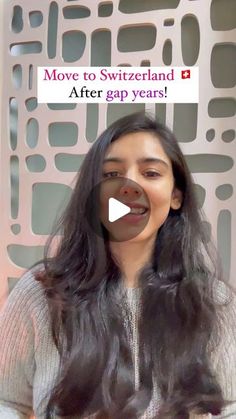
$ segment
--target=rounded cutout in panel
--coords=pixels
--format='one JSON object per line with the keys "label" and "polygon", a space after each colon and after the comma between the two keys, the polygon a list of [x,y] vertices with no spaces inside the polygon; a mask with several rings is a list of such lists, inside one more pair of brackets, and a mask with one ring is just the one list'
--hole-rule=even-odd
{"label": "rounded cutout in panel", "polygon": [[11,215],[14,220],[18,217],[19,205],[19,158],[16,156],[11,156],[10,161],[10,178],[11,198]]}
{"label": "rounded cutout in panel", "polygon": [[213,129],[209,129],[206,133],[206,138],[208,142],[210,142],[214,140],[215,136],[215,130]]}
{"label": "rounded cutout in panel", "polygon": [[54,122],[56,123],[51,123],[49,126],[48,134],[49,144],[54,147],[73,146],[77,143],[78,135],[78,127],[76,123],[72,122]]}
{"label": "rounded cutout in panel", "polygon": [[10,45],[10,52],[12,56],[20,56],[26,54],[32,54],[41,53],[42,51],[42,43],[37,41],[31,41],[33,42],[15,43]]}
{"label": "rounded cutout in panel", "polygon": [[193,66],[196,62],[198,58],[199,54],[200,44],[200,32],[199,25],[198,21],[196,17],[191,15],[185,15],[181,22],[181,37],[182,55],[185,66]]}
{"label": "rounded cutout in panel", "polygon": [[21,230],[21,228],[20,224],[15,224],[11,225],[11,231],[14,232],[12,233],[16,235],[20,234]]}
{"label": "rounded cutout in panel", "polygon": [[13,85],[15,89],[20,89],[22,85],[22,66],[19,64],[15,64],[12,70],[12,79]]}
{"label": "rounded cutout in panel", "polygon": [[232,219],[231,212],[228,210],[221,210],[218,217],[217,224],[217,245],[220,256],[223,263],[223,268],[226,278],[229,278],[230,269],[231,261],[231,241],[232,223]]}
{"label": "rounded cutout in panel", "polygon": [[229,170],[233,167],[234,163],[233,159],[229,156],[214,154],[196,154],[192,155],[184,155],[190,170],[193,173],[221,173],[225,172]]}
{"label": "rounded cutout in panel", "polygon": [[46,162],[45,158],[41,155],[34,154],[36,155],[27,156],[26,159],[26,163],[27,167],[30,172],[42,172],[45,170],[46,166]]}
{"label": "rounded cutout in panel", "polygon": [[36,97],[31,97],[33,98],[30,98],[25,101],[25,105],[27,109],[27,111],[32,112],[30,111],[34,111],[37,107],[38,106],[37,99]]}
{"label": "rounded cutout in panel", "polygon": [[235,139],[236,135],[235,135],[236,133],[234,129],[230,129],[225,131],[222,133],[222,140],[227,143],[231,142]]}
{"label": "rounded cutout in panel", "polygon": [[22,31],[23,27],[22,6],[15,5],[13,11],[13,15],[11,25],[12,30],[14,33],[18,33]]}
{"label": "rounded cutout in panel", "polygon": [[10,146],[13,151],[16,149],[17,145],[17,140],[18,120],[18,103],[16,99],[17,98],[11,98],[9,102],[9,117],[10,121],[9,125],[10,129]]}
{"label": "rounded cutout in panel", "polygon": [[205,201],[206,195],[206,190],[202,186],[198,184],[194,184],[194,187],[197,200],[198,209],[201,209],[203,206]]}
{"label": "rounded cutout in panel", "polygon": [[174,19],[165,19],[164,22],[164,26],[173,26],[174,24]]}
{"label": "rounded cutout in panel", "polygon": [[164,44],[163,48],[162,57],[164,64],[168,66],[169,65],[171,65],[172,61],[172,44],[171,40],[167,39]]}
{"label": "rounded cutout in panel", "polygon": [[30,91],[32,89],[33,81],[33,66],[31,63],[29,66],[29,83],[28,83]]}
{"label": "rounded cutout in panel", "polygon": [[101,17],[108,17],[112,15],[113,11],[113,3],[111,2],[103,2],[99,4],[98,9],[98,16]]}
{"label": "rounded cutout in panel", "polygon": [[228,199],[232,197],[233,193],[233,186],[230,184],[222,184],[224,185],[219,185],[216,189],[215,193],[218,199],[223,200],[223,201]]}
{"label": "rounded cutout in panel", "polygon": [[141,0],[120,0],[119,5],[119,10],[123,13],[137,13],[154,10],[167,9],[174,9],[178,7],[180,2],[180,0],[151,0],[147,1]]}
{"label": "rounded cutout in panel", "polygon": [[164,103],[159,103],[155,104],[155,115],[158,121],[164,124],[166,123],[166,104]]}
{"label": "rounded cutout in panel", "polygon": [[211,79],[214,87],[219,88],[233,88],[236,84],[236,46],[232,43],[224,43],[220,44],[215,44],[212,50],[210,67],[211,69]]}
{"label": "rounded cutout in panel", "polygon": [[39,126],[38,121],[34,118],[32,118],[28,120],[26,127],[26,142],[29,148],[30,147],[32,149],[36,147],[38,143],[39,130]]}
{"label": "rounded cutout in panel", "polygon": [[196,137],[197,133],[198,108],[198,104],[192,103],[184,104],[178,103],[174,105],[174,125],[173,129],[177,137],[180,142],[189,142],[193,141]]}
{"label": "rounded cutout in panel", "polygon": [[43,21],[43,15],[41,11],[31,11],[29,14],[30,27],[31,26],[33,28],[41,26],[41,25]]}
{"label": "rounded cutout in panel", "polygon": [[143,67],[150,67],[151,65],[150,60],[142,60],[140,66]]}
{"label": "rounded cutout in panel", "polygon": [[65,32],[63,33],[62,42],[62,56],[64,61],[67,62],[74,62],[80,59],[83,55],[85,49],[86,41],[86,36],[84,32],[77,30],[73,30],[71,31]]}
{"label": "rounded cutout in panel", "polygon": [[14,287],[17,283],[19,279],[19,278],[8,277],[7,279],[8,283],[8,290],[9,294],[10,294]]}
{"label": "rounded cutout in panel", "polygon": [[91,66],[111,66],[111,32],[108,30],[97,30],[92,33],[91,40]]}
{"label": "rounded cutout in panel", "polygon": [[[92,142],[96,140],[97,136],[98,126],[98,115],[99,110],[98,105],[97,103],[89,103],[88,105],[87,103],[86,122],[86,138],[88,142]],[[93,121],[92,125],[91,122],[91,121]]]}
{"label": "rounded cutout in panel", "polygon": [[208,112],[209,116],[213,118],[217,118],[230,117],[235,116],[236,112],[236,101],[235,99],[230,97],[228,98],[220,97],[222,98],[214,98],[209,102],[208,107]]}
{"label": "rounded cutout in panel", "polygon": [[11,261],[18,266],[26,269],[32,267],[32,265],[43,258],[43,256],[44,246],[27,246],[16,244],[10,244],[12,245],[8,245],[7,249],[8,255]]}
{"label": "rounded cutout in panel", "polygon": [[85,155],[80,155],[64,153],[60,153],[55,156],[55,165],[57,169],[58,170],[64,172],[78,172],[84,159]]}
{"label": "rounded cutout in panel", "polygon": [[75,109],[77,105],[73,103],[47,103],[48,108],[52,110],[71,110]]}
{"label": "rounded cutout in panel", "polygon": [[55,1],[50,4],[49,10],[48,21],[48,28],[47,45],[47,49],[48,57],[51,58],[55,58],[57,50],[57,43],[58,23],[58,5]]}
{"label": "rounded cutout in panel", "polygon": [[132,25],[120,27],[118,34],[117,41],[117,47],[120,52],[125,52],[140,51],[149,50],[153,48],[156,42],[156,27],[150,23],[146,25]]}
{"label": "rounded cutout in panel", "polygon": [[131,64],[127,63],[121,63],[121,65],[120,63],[118,67],[132,67]]}
{"label": "rounded cutout in panel", "polygon": [[222,31],[231,30],[235,28],[236,26],[236,22],[235,18],[236,14],[236,4],[235,0],[227,0],[227,2],[224,0],[212,0],[210,10],[211,25],[213,30]]}
{"label": "rounded cutout in panel", "polygon": [[63,15],[65,19],[78,19],[90,17],[91,13],[90,9],[84,6],[67,6],[63,8]]}
{"label": "rounded cutout in panel", "polygon": [[125,104],[108,104],[107,111],[107,126],[108,126],[118,119],[124,116],[131,114],[135,112],[141,112],[145,110],[145,104],[139,103],[133,104],[129,104],[123,103]]}
{"label": "rounded cutout in panel", "polygon": [[34,234],[51,234],[55,219],[59,219],[65,208],[71,196],[71,188],[67,185],[56,183],[37,183],[33,185],[32,196],[32,230]]}

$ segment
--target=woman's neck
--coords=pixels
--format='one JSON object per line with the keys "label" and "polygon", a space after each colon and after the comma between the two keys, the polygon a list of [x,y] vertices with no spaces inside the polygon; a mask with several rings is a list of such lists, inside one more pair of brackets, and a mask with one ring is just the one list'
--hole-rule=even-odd
{"label": "woman's neck", "polygon": [[137,277],[138,272],[150,261],[153,249],[154,240],[153,238],[145,241],[137,242],[128,241],[124,242],[110,242],[110,247],[112,254],[119,266],[123,275],[124,283],[127,288],[132,288],[137,287]]}

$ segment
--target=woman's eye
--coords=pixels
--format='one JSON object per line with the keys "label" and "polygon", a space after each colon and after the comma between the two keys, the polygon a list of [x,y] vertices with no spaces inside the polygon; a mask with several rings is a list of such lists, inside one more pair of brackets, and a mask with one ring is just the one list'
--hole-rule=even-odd
{"label": "woman's eye", "polygon": [[104,177],[106,178],[111,177],[115,177],[119,175],[119,172],[115,171],[111,171],[113,172],[108,172],[103,174]]}
{"label": "woman's eye", "polygon": [[158,172],[154,171],[146,171],[145,174],[146,177],[159,177],[160,175]]}

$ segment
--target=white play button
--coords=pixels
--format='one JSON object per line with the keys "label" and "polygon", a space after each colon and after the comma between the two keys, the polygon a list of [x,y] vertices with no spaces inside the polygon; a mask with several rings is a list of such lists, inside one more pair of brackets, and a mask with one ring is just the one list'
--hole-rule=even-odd
{"label": "white play button", "polygon": [[150,203],[147,195],[140,185],[130,179],[118,175],[113,177],[108,177],[97,183],[91,190],[87,192],[88,195],[85,204],[85,216],[88,224],[95,234],[102,239],[105,243],[110,242],[123,242],[131,240],[140,234],[145,228],[149,221],[150,210],[143,214],[139,214],[131,216],[132,212],[132,203],[140,203],[146,208],[150,208]]}
{"label": "white play button", "polygon": [[108,218],[110,222],[113,222],[117,220],[127,214],[131,211],[130,207],[117,200],[114,198],[109,198],[109,199]]}

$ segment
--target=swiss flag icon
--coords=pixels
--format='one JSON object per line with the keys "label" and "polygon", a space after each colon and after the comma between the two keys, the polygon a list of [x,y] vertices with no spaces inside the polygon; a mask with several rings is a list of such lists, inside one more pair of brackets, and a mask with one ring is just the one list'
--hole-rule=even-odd
{"label": "swiss flag icon", "polygon": [[191,72],[188,68],[188,70],[182,70],[181,73],[181,78],[184,79],[190,79],[191,77]]}

